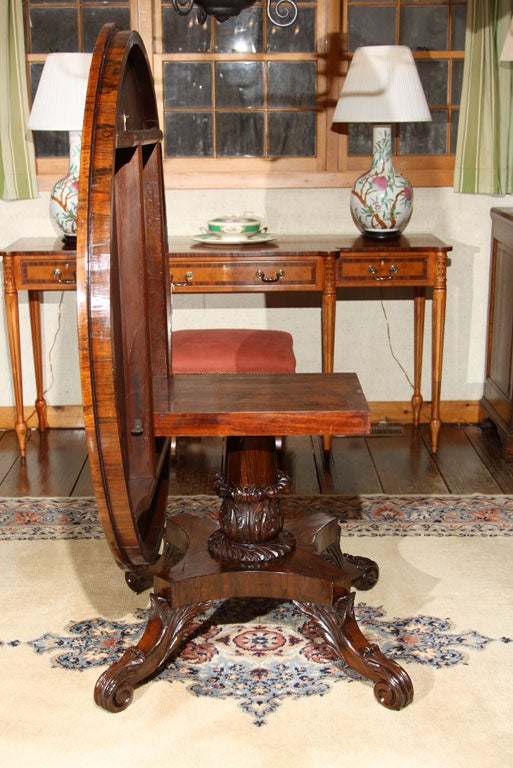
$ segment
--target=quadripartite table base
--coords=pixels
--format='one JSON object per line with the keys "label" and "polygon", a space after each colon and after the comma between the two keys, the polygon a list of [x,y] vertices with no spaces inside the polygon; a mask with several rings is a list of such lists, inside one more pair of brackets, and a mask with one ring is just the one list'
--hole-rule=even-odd
{"label": "quadripartite table base", "polygon": [[327,644],[352,668],[375,683],[374,692],[378,701],[387,708],[398,710],[410,703],[413,697],[412,683],[407,673],[365,638],[355,619],[352,583],[363,589],[371,588],[378,579],[378,567],[372,560],[342,554],[339,545],[339,527],[336,519],[323,513],[284,517],[280,509],[279,495],[288,486],[288,478],[276,470],[275,441],[273,437],[228,438],[225,476],[216,479],[217,492],[223,498],[218,523],[185,513],[167,519],[163,553],[156,569],[149,619],[141,640],[103,673],[96,684],[95,697],[96,703],[111,712],[121,711],[130,704],[135,686],[153,675],[176,650],[187,634],[195,617],[215,600],[236,597],[266,597],[290,600],[317,624]]}

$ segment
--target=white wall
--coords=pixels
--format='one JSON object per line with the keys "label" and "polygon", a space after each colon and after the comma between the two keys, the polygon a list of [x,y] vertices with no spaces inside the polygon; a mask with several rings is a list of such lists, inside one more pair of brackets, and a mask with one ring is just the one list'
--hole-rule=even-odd
{"label": "white wall", "polygon": [[[448,289],[442,398],[446,400],[476,400],[481,397],[484,377],[490,247],[490,207],[512,205],[511,196],[459,195],[448,188],[415,190],[414,213],[407,232],[431,232],[453,247],[448,275]],[[358,371],[367,400],[409,400],[412,391],[401,365],[411,379],[413,373],[412,302],[390,299],[384,289],[383,300],[338,300],[335,370]],[[349,189],[167,191],[168,226],[170,234],[193,235],[214,214],[250,210],[267,218],[269,231],[279,234],[308,233],[355,233],[349,212]],[[276,302],[256,295],[175,296],[174,327],[234,326],[286,328],[293,333],[299,372],[320,370],[320,315],[318,306],[310,301],[296,307],[294,295]],[[75,315],[75,292],[46,292],[43,310],[43,338],[47,400],[50,405],[77,404],[81,402]],[[0,249],[21,237],[55,235],[48,213],[48,193],[42,193],[36,201],[0,202]],[[0,407],[14,403],[10,368],[3,291],[0,310]],[[34,401],[34,383],[26,293],[20,293],[25,405]],[[431,305],[428,301],[423,393],[429,400],[430,342],[429,326]]]}

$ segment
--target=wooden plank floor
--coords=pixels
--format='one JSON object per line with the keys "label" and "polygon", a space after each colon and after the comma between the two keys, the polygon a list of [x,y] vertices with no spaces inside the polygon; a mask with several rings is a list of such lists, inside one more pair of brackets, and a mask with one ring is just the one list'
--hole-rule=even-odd
{"label": "wooden plank floor", "polygon": [[[417,433],[408,425],[385,434],[361,438],[334,438],[328,467],[324,462],[319,439],[307,436],[285,438],[279,461],[281,469],[292,477],[291,493],[299,495],[330,493],[355,495],[360,494],[513,494],[513,463],[504,462],[498,437],[493,425],[444,425],[441,431],[438,455],[433,457],[429,449],[429,429],[423,425]],[[0,497],[81,497],[94,495],[89,471],[84,431],[52,429],[43,434],[30,431],[25,462],[19,458],[16,436],[13,430],[0,431]],[[212,494],[212,480],[222,467],[223,440],[219,438],[200,439],[180,438],[172,467],[170,494],[179,495]]]}

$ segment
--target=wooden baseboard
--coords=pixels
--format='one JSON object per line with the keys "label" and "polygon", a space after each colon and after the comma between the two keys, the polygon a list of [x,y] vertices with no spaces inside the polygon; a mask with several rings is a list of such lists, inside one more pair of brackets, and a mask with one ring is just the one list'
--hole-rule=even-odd
{"label": "wooden baseboard", "polygon": [[[443,423],[458,423],[465,424],[478,423],[488,415],[479,401],[441,401],[441,418]],[[411,403],[404,401],[388,401],[384,402],[369,402],[372,422],[409,423],[412,419]],[[58,428],[84,428],[82,405],[68,405],[66,406],[47,406],[47,421],[49,427]],[[6,429],[13,428],[15,420],[14,408],[10,406],[0,406],[0,429]],[[25,408],[25,415],[29,428],[37,428],[37,416],[34,408]],[[425,423],[429,422],[430,414],[430,402],[423,403],[421,414],[421,421]]]}
{"label": "wooden baseboard", "polygon": [[[47,422],[49,427],[56,428],[66,428],[71,429],[84,427],[83,414],[83,410],[81,405],[68,405],[64,406],[47,406]],[[8,406],[0,406],[0,429],[6,429],[13,428],[15,421],[15,412],[14,407]],[[24,407],[24,416],[29,428],[38,428],[37,414],[34,408]]]}
{"label": "wooden baseboard", "polygon": [[[466,424],[475,424],[483,420],[487,414],[479,401],[458,401],[442,401],[440,405],[440,416],[443,423]],[[373,423],[385,421],[393,423],[409,423],[412,419],[412,412],[411,403],[407,401],[391,401],[381,402],[377,401],[369,403],[371,411],[371,419]],[[430,419],[431,402],[424,402],[421,411],[421,423],[428,423]]]}

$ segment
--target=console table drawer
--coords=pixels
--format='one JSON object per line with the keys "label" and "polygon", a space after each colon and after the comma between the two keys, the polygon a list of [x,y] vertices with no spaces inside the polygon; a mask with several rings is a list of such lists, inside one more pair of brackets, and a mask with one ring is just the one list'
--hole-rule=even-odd
{"label": "console table drawer", "polygon": [[16,281],[18,289],[35,290],[54,290],[58,287],[60,289],[76,289],[76,260],[74,256],[72,258],[60,259],[39,259],[31,257],[17,259],[16,265]]}
{"label": "console table drawer", "polygon": [[386,284],[395,283],[405,284],[410,282],[416,285],[424,283],[431,284],[429,272],[429,257],[423,254],[405,259],[392,256],[375,256],[371,254],[363,257],[341,257],[337,263],[337,284],[347,285],[352,284],[368,285],[377,282]]}
{"label": "console table drawer", "polygon": [[238,261],[219,261],[215,263],[210,258],[208,261],[178,260],[171,259],[169,267],[171,281],[176,290],[189,290],[201,292],[239,291],[260,291],[271,290],[279,286],[288,290],[322,290],[323,284],[322,259],[267,259],[263,258],[249,259],[245,258]]}

